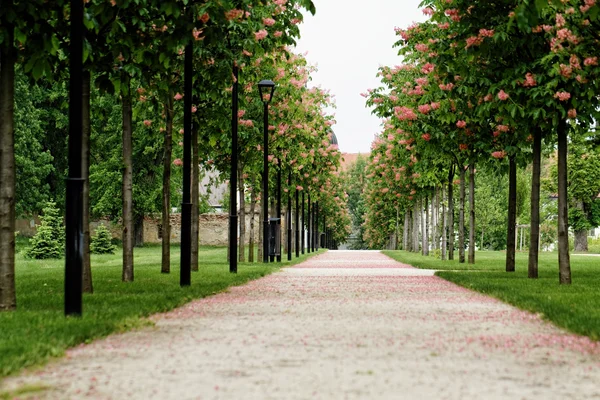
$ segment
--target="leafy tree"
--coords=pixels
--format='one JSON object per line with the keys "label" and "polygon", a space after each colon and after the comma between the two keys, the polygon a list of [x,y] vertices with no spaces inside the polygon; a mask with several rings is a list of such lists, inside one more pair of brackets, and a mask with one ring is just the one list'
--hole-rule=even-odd
{"label": "leafy tree", "polygon": [[367,207],[364,193],[366,189],[367,181],[366,175],[367,159],[365,156],[359,154],[355,162],[353,163],[344,177],[346,186],[346,191],[348,195],[348,207],[352,221],[352,230],[357,239],[352,245],[352,249],[366,249],[367,245],[364,238],[365,229],[364,224]]}
{"label": "leafy tree", "polygon": [[100,224],[96,229],[95,235],[91,237],[90,245],[90,249],[92,253],[97,254],[113,254],[116,248],[112,243],[112,236],[110,232],[104,224]]}
{"label": "leafy tree", "polygon": [[54,202],[47,202],[41,217],[41,223],[38,227],[36,234],[31,241],[31,246],[27,251],[26,256],[37,259],[54,258],[60,258],[64,255],[65,234],[65,230],[60,213]]}

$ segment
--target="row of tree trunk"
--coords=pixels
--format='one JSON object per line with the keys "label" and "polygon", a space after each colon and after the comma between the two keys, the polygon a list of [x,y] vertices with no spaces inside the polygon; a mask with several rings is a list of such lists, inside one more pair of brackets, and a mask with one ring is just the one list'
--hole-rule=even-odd
{"label": "row of tree trunk", "polygon": [[[455,172],[455,166],[452,166],[449,171],[447,184],[436,186],[427,191],[425,196],[415,201],[412,209],[406,210],[404,217],[404,225],[402,245],[403,249],[414,252],[420,252],[424,255],[428,255],[431,247],[444,260],[454,260],[455,228],[455,217],[453,183]],[[465,263],[465,203],[469,201],[469,232],[468,263],[475,264],[475,166],[473,162],[467,168],[459,167],[460,185],[458,229],[458,240],[459,262]],[[468,168],[469,174],[469,190],[468,201],[466,194],[466,172]]]}

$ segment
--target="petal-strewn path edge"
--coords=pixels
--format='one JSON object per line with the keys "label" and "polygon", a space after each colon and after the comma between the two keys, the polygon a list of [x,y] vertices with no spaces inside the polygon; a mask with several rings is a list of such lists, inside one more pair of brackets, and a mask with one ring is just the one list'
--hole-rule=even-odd
{"label": "petal-strewn path edge", "polygon": [[71,399],[242,399],[388,399],[469,399],[570,399],[600,398],[600,346],[589,339],[564,332],[531,313],[523,311],[433,276],[433,271],[418,270],[392,260],[378,252],[330,251],[296,266],[214,296],[195,301],[168,313],[153,316],[154,328],[114,336],[70,350],[65,358],[38,371],[6,379],[3,383],[4,390],[12,390],[24,385],[43,385],[53,388],[41,394],[42,398]]}

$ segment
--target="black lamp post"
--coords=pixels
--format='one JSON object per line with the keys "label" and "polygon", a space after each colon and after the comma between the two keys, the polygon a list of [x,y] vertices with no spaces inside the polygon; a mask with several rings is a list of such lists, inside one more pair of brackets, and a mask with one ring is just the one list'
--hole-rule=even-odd
{"label": "black lamp post", "polygon": [[305,198],[304,191],[302,191],[302,212],[301,229],[302,233],[301,238],[301,252],[304,256],[305,252],[305,239],[306,235],[305,222]]}
{"label": "black lamp post", "polygon": [[82,1],[71,1],[71,42],[69,100],[69,160],[68,177],[66,181],[66,210],[65,285],[64,311],[66,315],[81,316],[82,312],[83,243],[83,195],[84,179],[82,175],[82,97],[83,67],[82,62],[84,26],[83,21],[84,7]]}
{"label": "black lamp post", "polygon": [[[279,228],[277,231],[278,239],[275,243],[279,243],[275,245],[278,246],[277,252],[277,256],[276,258],[277,262],[281,262],[282,258],[281,257],[281,215],[281,186],[282,184],[281,179],[282,179],[281,175],[282,171],[281,166],[281,161],[279,158],[278,162],[277,175],[277,187],[276,208],[276,212],[277,224]],[[281,150],[277,148],[277,154],[281,154]]]}
{"label": "black lamp post", "polygon": [[275,83],[270,80],[261,80],[258,84],[260,96],[263,103],[264,132],[263,139],[263,149],[264,153],[263,162],[263,188],[262,192],[263,202],[263,262],[268,264],[269,250],[269,239],[268,230],[269,226],[268,205],[268,184],[269,180],[268,165],[268,105],[272,99],[275,88]]}
{"label": "black lamp post", "polygon": [[287,234],[287,250],[288,248],[287,257],[288,261],[292,259],[292,204],[291,195],[292,197],[291,188],[291,168],[288,174],[288,185],[287,208],[286,218]]}
{"label": "black lamp post", "polygon": [[299,248],[300,244],[300,240],[299,235],[300,235],[299,222],[299,192],[297,188],[295,190],[295,246],[296,258],[298,258],[300,253],[299,254],[300,250]]}
{"label": "black lamp post", "polygon": [[238,252],[237,251],[237,232],[238,226],[237,203],[237,194],[238,142],[238,80],[239,68],[234,62],[233,69],[233,73],[234,79],[232,91],[232,143],[230,173],[230,205],[229,228],[230,273],[237,273]]}

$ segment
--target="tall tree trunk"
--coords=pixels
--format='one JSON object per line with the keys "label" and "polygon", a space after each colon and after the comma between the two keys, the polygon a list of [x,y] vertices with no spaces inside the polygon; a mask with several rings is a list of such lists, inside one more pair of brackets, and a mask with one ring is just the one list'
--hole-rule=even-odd
{"label": "tall tree trunk", "polygon": [[407,208],[406,215],[407,219],[406,238],[406,245],[405,250],[408,251],[412,252],[413,250],[413,242],[412,229],[413,223],[412,210],[408,209]]}
{"label": "tall tree trunk", "polygon": [[248,257],[248,262],[253,263],[255,259],[254,256],[255,229],[255,221],[256,199],[256,189],[252,188],[250,200],[250,229],[249,234]]}
{"label": "tall tree trunk", "polygon": [[260,213],[260,217],[258,231],[258,236],[257,259],[258,263],[264,260],[263,254],[264,256],[263,248],[264,244],[263,241],[265,240],[264,235],[264,221],[266,217],[264,214],[264,207],[265,197],[263,192],[260,196],[261,200]]}
{"label": "tall tree trunk", "polygon": [[[588,232],[587,228],[582,230],[574,230],[574,251],[581,252],[588,252]],[[588,215],[588,213],[583,202],[584,201],[577,200],[575,206],[583,215]]]}
{"label": "tall tree trunk", "polygon": [[130,282],[134,280],[133,249],[134,245],[133,208],[133,165],[132,122],[132,110],[130,86],[129,77],[125,76],[123,80],[125,84],[125,93],[122,94],[123,128],[122,145],[123,155],[122,200],[122,223],[123,261],[122,280],[125,282]]}
{"label": "tall tree trunk", "polygon": [[191,131],[192,160],[191,171],[191,177],[192,181],[191,186],[191,200],[192,204],[191,217],[191,242],[190,246],[191,252],[190,257],[191,271],[199,271],[199,193],[200,179],[199,160],[198,137],[198,124],[193,124]]}
{"label": "tall tree trunk", "polygon": [[460,177],[460,188],[459,211],[459,263],[465,263],[465,235],[464,231],[465,225],[465,169],[463,164],[459,165],[460,171],[459,173]]}
{"label": "tall tree trunk", "polygon": [[[14,144],[14,86],[15,74],[14,69],[16,56],[14,48],[13,26],[4,19],[0,19],[0,26],[4,26],[6,30],[6,35],[0,47],[0,311],[16,309],[15,272],[15,167]],[[8,0],[7,7],[11,9],[12,1]]]}
{"label": "tall tree trunk", "polygon": [[447,213],[448,217],[448,232],[444,234],[448,235],[448,260],[454,260],[454,242],[455,238],[454,227],[454,206],[453,187],[453,183],[455,172],[455,167],[456,166],[452,165],[449,170],[448,183],[448,209]]}
{"label": "tall tree trunk", "polygon": [[239,203],[239,219],[238,217],[239,225],[239,242],[238,261],[245,262],[245,246],[246,224],[245,199],[245,192],[243,174],[243,168],[240,166],[238,169],[238,190],[240,198]]}
{"label": "tall tree trunk", "polygon": [[571,274],[568,235],[568,204],[567,193],[568,183],[567,156],[568,146],[567,142],[568,130],[567,122],[563,119],[559,120],[557,132],[558,134],[558,247],[559,269],[559,280],[560,284],[571,284]]}
{"label": "tall tree trunk", "polygon": [[588,252],[588,230],[576,230],[578,231],[574,231],[574,251],[581,252]]}
{"label": "tall tree trunk", "polygon": [[447,209],[444,202],[444,186],[442,183],[440,186],[440,199],[441,213],[440,213],[442,221],[441,232],[441,259],[446,261],[447,255],[447,218],[446,211]]}
{"label": "tall tree trunk", "polygon": [[422,251],[423,255],[428,256],[429,254],[429,210],[428,198],[427,196],[421,201],[425,201],[423,206],[424,210],[424,217],[422,220],[422,244],[423,248]]}
{"label": "tall tree trunk", "polygon": [[408,250],[408,246],[410,234],[410,215],[408,210],[407,209],[404,213],[404,226],[402,240],[402,250],[406,251]]}
{"label": "tall tree trunk", "polygon": [[138,214],[134,215],[134,247],[143,247],[144,245],[144,215],[142,214],[136,215]]}
{"label": "tall tree trunk", "polygon": [[420,252],[419,251],[419,217],[420,213],[418,201],[417,199],[414,203],[412,217],[413,215],[413,238],[412,251],[416,253]]}
{"label": "tall tree trunk", "polygon": [[[508,204],[508,215],[507,238],[506,263],[506,272],[515,272],[516,254],[516,238],[515,234],[516,230],[516,216],[517,194],[517,166],[515,156],[511,155],[509,158],[509,181]],[[533,196],[533,190],[532,192],[532,198]],[[533,207],[533,201],[532,203],[532,209]]]}
{"label": "tall tree trunk", "polygon": [[171,209],[171,199],[170,190],[171,176],[172,142],[173,120],[174,116],[173,103],[173,97],[171,91],[169,91],[164,105],[166,121],[165,122],[165,132],[163,146],[163,174],[162,197],[162,240],[161,273],[170,273],[170,261],[171,229],[170,221]]}
{"label": "tall tree trunk", "polygon": [[471,162],[469,166],[469,204],[470,208],[469,229],[469,241],[468,264],[474,264],[475,262],[475,200],[475,163]]}
{"label": "tall tree trunk", "polygon": [[83,206],[82,220],[83,228],[83,263],[82,268],[83,276],[82,289],[84,293],[93,293],[92,275],[90,253],[90,227],[89,229],[90,213],[89,177],[90,141],[90,71],[83,70],[82,79],[82,151],[82,160],[83,188],[82,204]]}
{"label": "tall tree trunk", "polygon": [[438,217],[439,201],[439,197],[438,188],[435,184],[433,191],[433,195],[431,201],[431,234],[432,248],[435,250],[439,249],[438,235],[439,225]]}
{"label": "tall tree trunk", "polygon": [[540,224],[540,185],[541,163],[541,148],[542,134],[541,129],[534,129],[533,152],[533,164],[531,194],[530,241],[528,265],[528,278],[538,278],[538,264]]}

